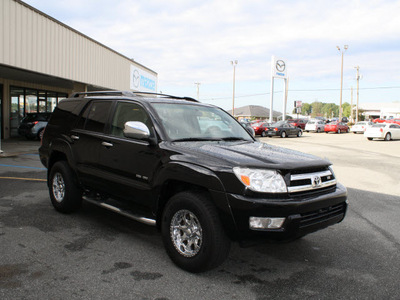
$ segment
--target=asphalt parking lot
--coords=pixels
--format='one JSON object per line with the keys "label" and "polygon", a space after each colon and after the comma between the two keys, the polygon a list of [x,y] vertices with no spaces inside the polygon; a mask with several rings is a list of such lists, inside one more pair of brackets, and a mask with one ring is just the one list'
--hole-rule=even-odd
{"label": "asphalt parking lot", "polygon": [[165,253],[160,236],[155,228],[146,226],[88,204],[84,205],[81,211],[72,215],[58,214],[51,205],[45,181],[46,173],[35,153],[23,153],[19,155],[0,158],[0,299],[284,299],[400,299],[399,283],[400,257],[400,141],[367,141],[362,135],[346,134],[305,133],[301,138],[260,138],[261,141],[329,158],[334,165],[334,170],[340,182],[348,187],[350,205],[346,219],[341,223],[305,237],[292,243],[278,244],[265,244],[249,248],[242,248],[233,243],[229,259],[216,270],[200,274],[190,274],[175,267]]}

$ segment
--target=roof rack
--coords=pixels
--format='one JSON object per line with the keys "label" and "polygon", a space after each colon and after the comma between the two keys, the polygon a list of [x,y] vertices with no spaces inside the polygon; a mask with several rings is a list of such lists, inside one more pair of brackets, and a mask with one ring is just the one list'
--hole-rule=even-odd
{"label": "roof rack", "polygon": [[181,97],[165,94],[156,93],[148,92],[143,92],[123,91],[95,91],[91,92],[77,92],[71,95],[72,99],[73,98],[89,96],[111,96],[109,95],[117,96],[126,96],[133,97],[131,96],[150,95],[159,96],[173,99],[190,101],[195,102],[199,102],[199,101],[190,97]]}

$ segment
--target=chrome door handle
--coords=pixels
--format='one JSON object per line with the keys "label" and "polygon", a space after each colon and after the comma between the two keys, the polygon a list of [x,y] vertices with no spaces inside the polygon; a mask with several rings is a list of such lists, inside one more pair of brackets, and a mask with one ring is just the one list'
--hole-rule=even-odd
{"label": "chrome door handle", "polygon": [[75,135],[71,135],[71,138],[74,140],[79,140],[79,136]]}
{"label": "chrome door handle", "polygon": [[101,145],[107,147],[113,147],[113,144],[111,143],[106,142],[102,142]]}

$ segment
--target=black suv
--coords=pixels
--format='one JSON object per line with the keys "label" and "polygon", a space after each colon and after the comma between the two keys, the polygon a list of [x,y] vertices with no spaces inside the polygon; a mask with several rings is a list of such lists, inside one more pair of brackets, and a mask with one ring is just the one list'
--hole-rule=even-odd
{"label": "black suv", "polygon": [[257,142],[233,117],[218,107],[201,103],[193,99],[153,94],[125,92],[94,92],[90,93],[77,93],[70,98],[61,101],[53,113],[45,132],[39,152],[42,163],[48,170],[48,183],[51,201],[57,211],[70,214],[80,208],[82,199],[159,228],[168,254],[178,266],[191,272],[200,272],[216,267],[225,260],[229,252],[231,240],[239,241],[242,245],[258,240],[290,240],[295,239],[343,220],[347,207],[347,192],[345,187],[338,183],[328,161],[310,155]]}

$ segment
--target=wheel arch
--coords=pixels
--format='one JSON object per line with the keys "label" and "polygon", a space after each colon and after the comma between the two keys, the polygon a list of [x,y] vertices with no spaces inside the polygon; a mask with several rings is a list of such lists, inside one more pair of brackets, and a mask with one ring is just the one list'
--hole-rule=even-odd
{"label": "wheel arch", "polygon": [[[157,187],[156,189],[158,196],[155,209],[155,212],[157,227],[160,228],[161,220],[163,211],[170,198],[177,193],[188,191],[205,195],[216,207],[225,229],[228,236],[233,237],[236,231],[236,227],[228,201],[224,187],[217,175],[211,170],[203,167],[186,163],[179,162],[177,163],[172,163],[167,167],[163,169],[157,178]],[[178,168],[180,171],[176,172]]]}

